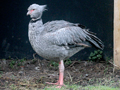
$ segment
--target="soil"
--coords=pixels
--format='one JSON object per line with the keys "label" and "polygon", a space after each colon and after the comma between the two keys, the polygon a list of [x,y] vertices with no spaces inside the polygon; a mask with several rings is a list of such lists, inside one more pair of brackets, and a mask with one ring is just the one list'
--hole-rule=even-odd
{"label": "soil", "polygon": [[[27,87],[28,88],[33,88],[33,87],[41,89],[43,89],[49,85],[45,83],[48,82],[57,82],[59,74],[58,71],[57,63],[53,61],[54,62],[52,62],[48,60],[30,60],[24,61],[23,59],[24,64],[23,62],[22,66],[17,63],[21,62],[21,60],[0,60],[0,90],[11,90],[8,88],[14,87],[14,86],[20,89],[21,90],[23,90],[19,88]],[[66,65],[65,64],[65,69],[64,80],[65,84],[75,84],[83,86],[100,84],[103,85],[105,85],[113,87],[120,87],[120,71],[117,71],[113,72],[113,64],[110,62],[99,62],[81,61],[74,61],[74,60]],[[12,62],[15,61],[17,62]],[[31,90],[33,89],[29,89]],[[53,64],[54,63],[56,64]]]}

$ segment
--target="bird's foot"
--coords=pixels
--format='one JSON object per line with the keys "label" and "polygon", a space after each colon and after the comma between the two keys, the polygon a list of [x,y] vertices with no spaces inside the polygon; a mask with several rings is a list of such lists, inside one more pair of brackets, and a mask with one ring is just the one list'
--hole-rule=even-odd
{"label": "bird's foot", "polygon": [[56,89],[57,88],[61,88],[62,86],[66,86],[62,83],[60,83],[59,81],[56,83],[45,82],[48,84],[55,85],[57,85]]}

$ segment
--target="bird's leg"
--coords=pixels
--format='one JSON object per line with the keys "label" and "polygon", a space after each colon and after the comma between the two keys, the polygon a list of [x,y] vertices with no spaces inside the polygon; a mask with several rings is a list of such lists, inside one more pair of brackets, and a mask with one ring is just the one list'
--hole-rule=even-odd
{"label": "bird's leg", "polygon": [[59,64],[59,84],[62,85],[63,84],[64,72],[64,63],[62,59]]}
{"label": "bird's leg", "polygon": [[64,84],[63,77],[64,79],[64,71],[65,67],[64,69],[64,63],[62,59],[59,64],[59,81],[58,79],[57,83],[50,83],[46,82],[49,84],[59,85],[57,87],[57,88],[61,88]]}
{"label": "bird's leg", "polygon": [[64,69],[64,63],[62,59],[59,64],[59,79],[57,83],[58,83],[58,88],[62,88],[60,87],[64,85],[64,79],[63,81],[64,77],[64,71],[65,67]]}

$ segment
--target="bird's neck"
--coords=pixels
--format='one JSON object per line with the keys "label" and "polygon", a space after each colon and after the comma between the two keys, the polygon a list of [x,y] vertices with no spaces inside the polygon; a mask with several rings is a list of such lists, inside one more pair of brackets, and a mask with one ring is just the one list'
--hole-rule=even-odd
{"label": "bird's neck", "polygon": [[42,19],[38,19],[34,20],[32,20],[31,19],[30,24],[37,26],[42,26],[43,24]]}
{"label": "bird's neck", "polygon": [[40,31],[41,31],[41,29],[43,25],[42,19],[38,19],[34,21],[32,20],[30,21],[29,26],[29,31],[33,32]]}
{"label": "bird's neck", "polygon": [[36,23],[38,21],[42,21],[42,19],[40,18],[38,19],[31,19],[30,23],[31,22],[32,23]]}
{"label": "bird's neck", "polygon": [[35,45],[32,43],[35,43],[38,36],[40,36],[42,31],[43,31],[43,24],[42,19],[37,20],[33,21],[31,20],[29,24],[29,29],[28,34],[29,40],[32,45]]}

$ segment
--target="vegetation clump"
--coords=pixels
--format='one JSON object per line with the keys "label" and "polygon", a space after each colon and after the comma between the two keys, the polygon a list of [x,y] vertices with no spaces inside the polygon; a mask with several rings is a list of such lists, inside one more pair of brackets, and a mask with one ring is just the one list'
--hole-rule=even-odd
{"label": "vegetation clump", "polygon": [[99,50],[95,50],[95,51],[90,53],[89,58],[90,61],[93,61],[98,62],[103,59],[103,51]]}

